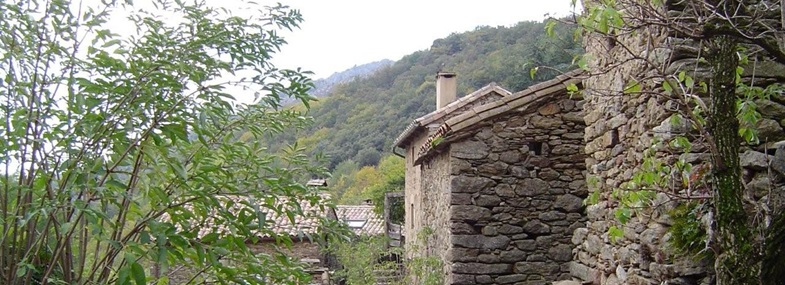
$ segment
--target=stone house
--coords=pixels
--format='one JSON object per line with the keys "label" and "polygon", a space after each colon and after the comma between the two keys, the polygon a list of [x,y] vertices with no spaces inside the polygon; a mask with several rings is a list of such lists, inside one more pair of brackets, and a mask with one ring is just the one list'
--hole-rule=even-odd
{"label": "stone house", "polygon": [[[310,284],[331,285],[330,272],[337,268],[337,264],[333,257],[324,250],[325,242],[322,237],[323,227],[328,220],[337,220],[336,208],[323,205],[329,205],[330,195],[325,192],[319,192],[296,200],[285,198],[277,199],[274,207],[279,208],[281,212],[274,211],[270,208],[262,208],[261,211],[265,212],[268,227],[263,230],[256,230],[254,238],[249,237],[247,243],[252,252],[259,254],[282,254],[291,259],[298,260],[307,266],[305,270],[313,276]],[[169,276],[171,284],[183,284],[193,276],[194,268],[184,264],[172,266],[164,272],[158,273],[158,267],[152,268],[155,273]],[[200,227],[198,235],[201,237],[213,232],[228,231],[221,225],[214,225],[209,218]],[[220,200],[232,201],[237,208],[245,197],[230,196],[215,197]],[[284,211],[297,209],[301,209],[303,215],[295,215],[293,222]],[[278,240],[279,236],[288,236],[291,241],[291,245],[285,246],[280,244]],[[311,179],[307,185],[311,187],[322,187],[327,185]]]}
{"label": "stone house", "polygon": [[356,234],[360,236],[377,236],[385,234],[384,227],[384,220],[378,214],[374,212],[374,205],[336,205],[335,209],[338,220],[342,221]]}
{"label": "stone house", "polygon": [[413,121],[395,141],[394,146],[404,151],[406,171],[405,186],[405,219],[406,251],[409,258],[428,256],[441,259],[445,284],[545,284],[552,281],[570,279],[569,264],[573,256],[572,234],[575,229],[584,226],[583,199],[587,194],[584,176],[583,132],[585,127],[582,113],[583,100],[579,96],[571,97],[567,90],[570,85],[581,84],[581,71],[573,71],[514,93],[492,84],[456,100],[456,75],[451,73],[437,73],[437,110]]}

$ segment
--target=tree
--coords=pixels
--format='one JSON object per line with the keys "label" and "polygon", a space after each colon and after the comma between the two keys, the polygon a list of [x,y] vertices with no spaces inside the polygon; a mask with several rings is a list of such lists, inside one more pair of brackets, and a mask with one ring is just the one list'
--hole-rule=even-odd
{"label": "tree", "polygon": [[[374,211],[380,215],[384,212],[386,193],[403,192],[405,184],[405,168],[404,159],[393,155],[388,155],[381,160],[377,168],[381,176],[381,181],[369,187],[367,191],[374,204]],[[403,224],[405,217],[405,205],[399,200],[393,200],[390,205],[390,221],[397,224]]]}
{"label": "tree", "polygon": [[[707,147],[711,160],[707,176],[714,220],[710,232],[714,233],[707,242],[714,253],[717,284],[779,284],[785,277],[783,248],[785,212],[781,208],[771,215],[773,224],[759,223],[751,227],[743,198],[744,189],[739,161],[739,145],[756,140],[754,127],[756,119],[760,117],[751,101],[765,99],[775,90],[782,90],[782,79],[746,77],[745,68],[755,69],[755,63],[767,61],[785,64],[785,44],[783,34],[785,12],[782,1],[697,0],[693,1],[584,1],[588,11],[577,20],[589,38],[604,42],[605,48],[626,51],[618,61],[590,71],[594,74],[610,72],[625,62],[639,62],[651,70],[626,84],[625,93],[641,93],[643,86],[661,85],[660,89],[654,91],[668,96],[680,104],[675,120],[686,119],[699,136],[690,138],[678,136],[672,141],[684,151],[689,152],[690,140]],[[659,32],[674,39],[667,47],[677,51],[665,59],[657,59],[655,45],[644,54],[633,52],[638,49],[621,39],[633,37],[652,39],[660,36]],[[689,177],[692,166],[681,160],[672,168],[682,172],[676,177]],[[653,187],[655,179],[638,179],[636,187]],[[756,236],[758,228],[763,234]]]}
{"label": "tree", "polygon": [[[141,9],[127,2],[113,2],[93,7],[79,2],[33,0],[0,2],[0,56],[2,114],[0,164],[4,169],[0,185],[0,284],[166,284],[172,267],[184,266],[190,269],[190,283],[205,281],[239,284],[300,284],[309,278],[297,262],[281,256],[253,253],[246,243],[256,241],[259,235],[269,235],[282,242],[290,242],[287,236],[277,236],[265,222],[265,213],[273,211],[292,217],[302,214],[297,208],[276,208],[276,200],[287,197],[316,201],[316,195],[298,182],[298,178],[323,170],[309,165],[305,156],[297,149],[272,154],[259,142],[262,137],[308,121],[300,112],[280,109],[281,96],[291,95],[307,105],[310,80],[302,71],[275,68],[269,61],[285,42],[276,31],[296,28],[302,19],[298,11],[283,6],[259,7],[244,2],[254,13],[235,17],[227,10],[206,6],[205,1],[154,1],[155,9]],[[120,36],[109,31],[108,20],[123,10],[129,14],[127,25],[138,28],[132,36]],[[230,93],[252,93],[261,98],[254,104],[237,103]],[[240,134],[250,134],[253,140],[238,140]]]}

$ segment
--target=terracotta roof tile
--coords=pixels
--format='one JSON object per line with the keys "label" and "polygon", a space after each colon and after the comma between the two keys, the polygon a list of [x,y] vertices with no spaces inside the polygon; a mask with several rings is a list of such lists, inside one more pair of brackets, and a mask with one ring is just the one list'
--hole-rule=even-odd
{"label": "terracotta roof tile", "polygon": [[[379,215],[374,212],[374,206],[370,205],[336,205],[336,212],[338,219],[347,222],[352,230],[359,235],[380,235],[384,234],[384,221]],[[352,222],[356,223],[357,227],[354,227]]]}
{"label": "terracotta roof tile", "polygon": [[[280,213],[268,207],[260,207],[260,211],[266,214],[266,226],[264,230],[257,230],[252,233],[257,237],[262,238],[271,237],[271,232],[280,235],[288,235],[292,237],[304,236],[319,233],[322,219],[330,217],[332,209],[328,208],[330,198],[330,194],[322,192],[318,194],[316,201],[312,203],[305,197],[294,202],[290,202],[290,198],[275,198],[274,208],[280,209]],[[234,204],[227,210],[238,213],[243,209],[249,208],[247,204],[252,203],[249,197],[233,195],[224,195],[215,197],[225,205]],[[209,217],[201,223],[198,235],[200,238],[212,232],[225,233],[231,231],[223,224],[215,224],[213,217]],[[286,210],[295,211],[298,207],[302,209],[303,215],[293,215],[294,220],[293,223],[286,214]],[[168,220],[168,215],[163,215],[161,219]]]}
{"label": "terracotta roof tile", "polygon": [[487,95],[495,93],[501,95],[503,98],[511,95],[511,92],[499,86],[495,83],[491,83],[465,96],[460,98],[440,109],[432,112],[414,120],[413,122],[409,124],[405,130],[398,136],[394,142],[393,146],[400,146],[408,140],[409,138],[417,129],[444,118],[453,112]]}

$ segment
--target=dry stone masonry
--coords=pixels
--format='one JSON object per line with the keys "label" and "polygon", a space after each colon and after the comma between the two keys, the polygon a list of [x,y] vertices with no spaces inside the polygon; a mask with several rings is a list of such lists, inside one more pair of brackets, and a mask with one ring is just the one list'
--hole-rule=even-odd
{"label": "dry stone masonry", "polygon": [[[442,261],[445,284],[545,284],[571,278],[569,263],[573,258],[572,232],[585,224],[583,201],[587,194],[584,175],[583,132],[585,128],[582,109],[583,101],[578,97],[571,99],[566,93],[566,84],[581,81],[573,78],[581,72],[574,72],[514,94],[501,90],[493,91],[497,96],[469,95],[443,108],[451,112],[433,113],[417,120],[397,141],[398,146],[406,149],[406,221],[407,247],[410,257],[425,256],[437,257]],[[428,120],[437,116],[440,120]]]}
{"label": "dry stone masonry", "polygon": [[[592,59],[591,66],[598,74],[584,81],[586,158],[587,184],[590,192],[598,192],[599,201],[586,209],[588,223],[574,232],[572,242],[576,246],[575,259],[570,265],[572,276],[597,284],[710,284],[712,264],[675,256],[669,247],[667,229],[674,223],[669,214],[679,202],[664,193],[658,194],[653,202],[659,206],[653,210],[634,212],[631,220],[622,227],[623,237],[613,242],[607,233],[611,226],[621,226],[615,215],[618,204],[611,194],[641,169],[645,151],[657,141],[667,141],[675,135],[682,135],[692,131],[688,125],[674,124],[670,117],[679,104],[678,100],[664,96],[660,82],[641,78],[656,78],[656,72],[652,66],[636,60],[624,61],[632,55],[644,55],[652,63],[673,74],[685,69],[698,80],[707,74],[701,67],[694,71],[697,44],[674,36],[654,28],[645,28],[637,33],[648,36],[618,36],[611,45],[605,37],[590,37],[585,40],[586,48]],[[785,151],[784,133],[785,101],[780,93],[770,100],[757,102],[763,118],[757,126],[761,141],[758,145],[742,145],[741,163],[749,200],[774,209],[783,205],[785,190],[782,180]],[[759,84],[784,73],[785,67],[763,63],[756,68]],[[697,166],[709,163],[706,147],[698,144],[684,157],[687,162]],[[625,94],[623,90],[631,80],[640,80],[644,93]],[[670,164],[679,157],[669,154],[664,147],[656,155]]]}
{"label": "dry stone masonry", "polygon": [[480,127],[473,136],[450,145],[452,184],[452,196],[450,201],[451,253],[453,284],[546,284],[551,281],[570,279],[568,263],[572,258],[572,232],[586,222],[582,216],[583,199],[587,194],[583,174],[582,135],[583,125],[581,121],[567,119],[579,117],[581,102],[566,99],[540,107],[538,111],[530,114],[514,114],[500,117]]}

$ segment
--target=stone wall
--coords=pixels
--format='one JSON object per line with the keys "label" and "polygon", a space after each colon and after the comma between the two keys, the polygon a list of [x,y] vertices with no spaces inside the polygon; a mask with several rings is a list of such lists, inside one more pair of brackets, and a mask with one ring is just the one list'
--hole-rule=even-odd
{"label": "stone wall", "polygon": [[[623,237],[612,242],[607,232],[611,226],[621,226],[615,215],[618,199],[612,197],[613,191],[620,188],[640,169],[644,156],[644,151],[652,146],[655,139],[667,141],[674,134],[684,134],[691,131],[688,126],[670,124],[671,111],[679,106],[679,101],[664,95],[654,69],[666,70],[675,74],[684,66],[696,66],[683,61],[691,56],[678,53],[697,50],[690,47],[693,43],[672,37],[659,29],[645,28],[633,36],[623,36],[610,40],[604,37],[587,37],[585,45],[591,59],[590,65],[595,75],[584,81],[585,115],[586,164],[589,192],[598,192],[598,203],[588,206],[586,226],[576,230],[572,241],[576,246],[576,260],[570,265],[573,276],[599,284],[710,284],[711,264],[675,256],[669,248],[667,229],[673,224],[668,211],[679,203],[664,193],[658,194],[653,203],[659,206],[651,210],[634,211],[632,218],[622,227]],[[782,98],[776,98],[770,102],[760,102],[765,119],[760,122],[762,141],[770,144],[745,146],[741,149],[745,183],[748,189],[747,200],[777,208],[781,203],[785,189],[776,171],[768,171],[768,165],[776,166],[776,152],[785,157],[785,150],[776,148],[774,142],[785,139],[783,131],[785,111]],[[697,144],[691,153],[683,156],[687,162],[697,165],[709,163],[705,147]],[[643,93],[624,94],[623,89],[633,80],[641,83]],[[666,148],[659,148],[658,157],[667,163],[672,163],[677,157],[670,155]],[[638,60],[628,60],[633,55],[649,59],[649,66]],[[693,75],[699,77],[702,71],[698,70]],[[683,59],[671,62],[675,58]]]}
{"label": "stone wall", "polygon": [[451,276],[449,273],[451,262],[447,255],[451,247],[449,222],[451,213],[449,208],[451,196],[450,190],[450,170],[451,166],[449,156],[447,153],[437,156],[427,164],[420,166],[425,169],[422,172],[423,189],[422,202],[426,207],[422,208],[422,227],[419,231],[415,233],[417,242],[414,246],[414,250],[423,256],[434,257],[442,261],[442,272],[445,279],[445,284],[451,284]]}
{"label": "stone wall", "polygon": [[[587,157],[585,162],[589,192],[599,192],[599,202],[587,207],[587,227],[575,230],[573,242],[576,246],[576,259],[571,266],[573,275],[583,280],[592,281],[596,284],[651,284],[649,267],[654,255],[645,244],[655,249],[661,245],[661,238],[665,231],[665,225],[655,222],[631,220],[624,229],[627,238],[612,244],[607,232],[610,226],[615,225],[614,204],[609,200],[610,193],[624,182],[628,181],[642,161],[644,152],[651,144],[653,136],[651,130],[669,117],[664,97],[649,93],[623,94],[624,87],[634,79],[642,78],[653,73],[648,66],[632,60],[603,74],[593,76],[584,81],[583,93],[586,103],[584,108],[586,127],[585,136]],[[586,38],[585,45],[593,60],[590,64],[598,70],[629,56],[625,50],[608,45],[607,38]],[[643,54],[650,46],[661,46],[668,35],[651,29],[646,37],[617,38],[622,44],[639,49],[632,52]],[[644,88],[654,88],[652,83]]]}
{"label": "stone wall", "polygon": [[[449,240],[449,230],[447,226],[449,218],[449,181],[450,165],[446,155],[435,156],[431,164],[425,165],[413,165],[419,147],[427,138],[427,134],[420,134],[407,149],[406,160],[405,189],[405,216],[404,233],[406,237],[405,249],[407,258],[434,257],[443,262],[441,270],[445,280],[449,280],[449,262],[446,257],[450,245]],[[411,283],[418,283],[417,279],[412,279]]]}
{"label": "stone wall", "polygon": [[572,232],[585,224],[582,203],[587,194],[583,173],[582,139],[584,127],[581,109],[582,101],[569,100],[566,95],[559,95],[547,105],[531,108],[497,118],[480,126],[468,137],[450,144],[451,183],[450,216],[451,249],[448,259],[451,264],[452,284],[547,284],[551,281],[569,279],[569,262],[572,258]]}

